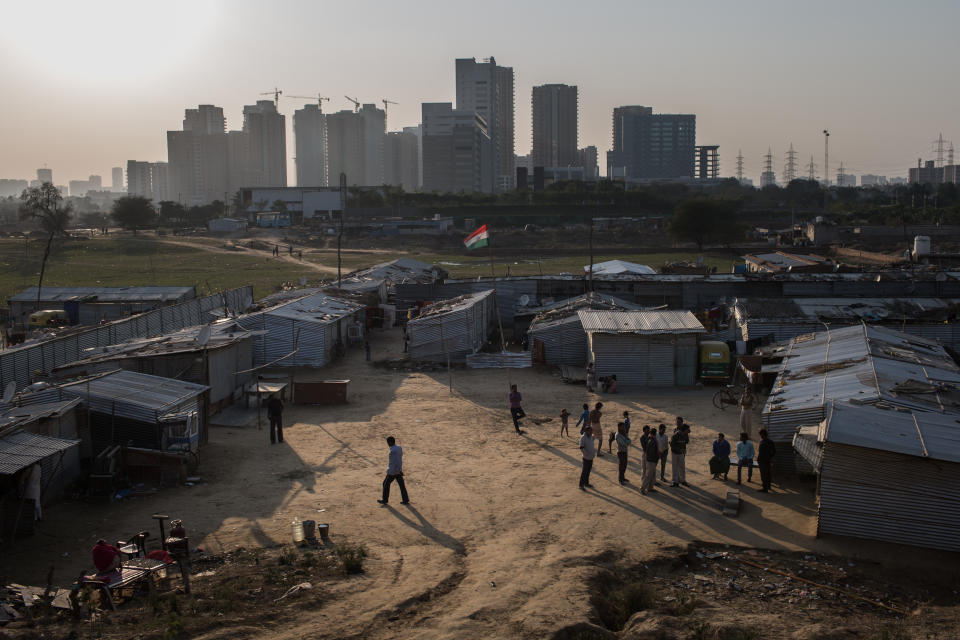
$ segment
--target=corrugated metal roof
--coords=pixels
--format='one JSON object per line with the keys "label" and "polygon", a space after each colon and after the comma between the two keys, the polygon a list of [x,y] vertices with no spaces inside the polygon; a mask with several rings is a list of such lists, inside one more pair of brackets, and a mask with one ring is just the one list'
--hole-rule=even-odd
{"label": "corrugated metal roof", "polygon": [[209,389],[209,387],[188,382],[124,370],[120,370],[103,375],[72,383],[60,385],[64,392],[71,393],[82,399],[88,397],[116,401],[160,411],[183,403]]}
{"label": "corrugated metal roof", "polygon": [[433,283],[444,271],[435,265],[408,258],[399,258],[394,260],[352,272],[344,278],[371,279],[377,280],[386,279],[392,284],[401,283]]}
{"label": "corrugated metal roof", "polygon": [[12,404],[0,405],[0,428],[6,428],[16,424],[25,425],[37,420],[57,416],[81,403],[78,397],[64,401],[59,401],[18,406]]}
{"label": "corrugated metal roof", "polygon": [[418,324],[418,321],[443,314],[455,312],[471,307],[487,297],[493,294],[493,289],[467,294],[452,299],[435,302],[423,308],[420,316],[411,320],[411,323]]}
{"label": "corrugated metal roof", "polygon": [[737,298],[733,305],[738,323],[759,322],[774,320],[785,323],[801,323],[844,320],[854,322],[864,319],[871,322],[938,317],[955,305],[960,305],[960,300],[935,298],[867,298],[832,297],[828,298]]}
{"label": "corrugated metal roof", "polygon": [[[96,296],[96,302],[139,301],[170,301],[193,298],[196,294],[193,286],[166,286],[112,287],[81,286],[67,287],[52,287],[44,286],[41,291],[41,302],[60,302],[92,296]],[[26,302],[37,301],[37,286],[31,286],[8,299],[14,302]]]}
{"label": "corrugated metal roof", "polygon": [[705,329],[691,312],[674,310],[646,311],[579,310],[578,315],[586,332],[615,333],[660,334],[706,333]]}
{"label": "corrugated metal roof", "polygon": [[79,444],[80,440],[67,440],[20,431],[0,438],[0,475],[12,475],[50,456]]}
{"label": "corrugated metal roof", "polygon": [[328,323],[352,314],[363,308],[361,305],[342,298],[332,297],[322,293],[318,293],[295,300],[281,304],[265,311],[265,315],[281,317],[308,322]]}
{"label": "corrugated metal roof", "polygon": [[[775,282],[830,282],[925,281],[929,282],[941,279],[949,279],[960,280],[960,272],[956,271],[900,271],[889,270],[878,272],[820,273],[797,273],[787,272],[772,274],[741,273],[693,274],[660,274],[642,275],[638,274],[602,275],[601,280],[660,282],[693,282],[734,283],[748,281]],[[585,280],[587,276],[580,274],[550,274],[544,275],[487,277],[459,279],[446,279],[445,283],[452,283],[492,281],[502,282],[532,280],[554,281]]]}
{"label": "corrugated metal roof", "polygon": [[862,447],[929,459],[960,463],[960,414],[955,413],[945,414],[903,411],[873,407],[858,406],[833,402],[829,408],[826,419],[819,426],[818,441]]}
{"label": "corrugated metal roof", "polygon": [[841,401],[850,400],[862,404],[871,404],[882,400],[897,406],[926,411],[960,410],[960,370],[943,348],[935,341],[875,326],[857,325],[796,338],[791,345],[764,411],[772,419],[781,412],[793,412],[826,405],[831,400]]}

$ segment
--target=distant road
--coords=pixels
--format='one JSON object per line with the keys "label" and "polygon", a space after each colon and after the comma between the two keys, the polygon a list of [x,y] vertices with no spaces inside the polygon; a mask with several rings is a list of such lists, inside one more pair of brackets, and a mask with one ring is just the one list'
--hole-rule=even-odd
{"label": "distant road", "polygon": [[237,244],[237,250],[230,250],[204,243],[177,240],[162,236],[157,236],[156,241],[215,253],[235,255],[244,253],[266,259],[280,260],[317,271],[325,273],[337,273],[336,267],[331,267],[306,260],[300,260],[295,256],[281,251],[279,256],[273,256],[272,252],[265,250],[253,249]]}

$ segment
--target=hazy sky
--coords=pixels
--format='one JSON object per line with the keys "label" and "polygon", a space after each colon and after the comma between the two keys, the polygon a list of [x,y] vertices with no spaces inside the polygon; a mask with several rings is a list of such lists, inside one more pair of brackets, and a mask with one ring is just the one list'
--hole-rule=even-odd
{"label": "hazy sky", "polygon": [[[580,146],[597,145],[603,167],[610,144],[612,107],[631,104],[652,106],[657,112],[696,113],[698,144],[720,144],[722,176],[734,175],[737,149],[743,149],[746,175],[757,180],[767,148],[772,146],[778,178],[791,141],[804,168],[812,155],[823,173],[823,128],[830,129],[831,180],[841,159],[850,172],[901,175],[920,158],[933,159],[932,143],[941,132],[960,146],[957,26],[960,22],[960,3],[955,0],[831,2],[602,1],[454,0],[372,1],[104,0],[0,1],[0,178],[31,178],[45,162],[58,184],[99,173],[110,184],[110,166],[125,166],[127,160],[166,160],[165,130],[181,128],[184,108],[209,103],[224,107],[230,129],[240,129],[242,108],[276,85],[289,95],[326,95],[325,111],[350,108],[344,93],[369,103],[391,98],[388,129],[419,123],[422,101],[454,101],[454,58],[493,56],[516,73],[516,154],[530,152],[530,87],[545,83],[577,84],[580,98]],[[303,101],[280,98],[290,130],[293,112]],[[292,131],[286,145],[292,157]]]}

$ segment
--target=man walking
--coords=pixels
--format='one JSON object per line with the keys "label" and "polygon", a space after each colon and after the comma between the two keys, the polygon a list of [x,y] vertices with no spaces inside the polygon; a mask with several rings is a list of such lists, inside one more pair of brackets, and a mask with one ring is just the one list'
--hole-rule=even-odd
{"label": "man walking", "polygon": [[590,414],[591,412],[588,404],[584,403],[582,406],[583,410],[575,426],[578,427],[581,435],[585,432],[585,430],[590,423]]}
{"label": "man walking", "polygon": [[267,407],[268,418],[270,423],[270,442],[273,444],[278,441],[282,444],[283,440],[282,415],[284,406],[282,401],[276,394],[272,394],[268,400]]}
{"label": "man walking", "polygon": [[761,439],[758,447],[757,456],[757,461],[761,477],[762,487],[759,491],[764,492],[769,492],[771,487],[772,465],[772,461],[775,456],[776,451],[775,444],[768,437],[767,430],[763,429],[759,432]]}
{"label": "man walking", "polygon": [[641,451],[643,452],[641,459],[641,478],[645,478],[646,474],[647,460],[645,455],[647,443],[650,437],[650,428],[648,425],[644,425],[643,430],[643,434],[639,439]]}
{"label": "man walking", "polygon": [[738,461],[737,485],[741,485],[742,475],[742,469],[745,465],[748,470],[748,482],[752,482],[752,470],[755,453],[755,449],[753,443],[749,440],[749,436],[747,432],[740,433],[740,442],[737,443],[736,450]]}
{"label": "man walking", "polygon": [[622,486],[628,482],[625,477],[625,472],[627,467],[628,457],[628,448],[631,443],[631,441],[627,435],[624,422],[620,422],[617,426],[617,431],[615,438],[618,449],[617,453],[619,465],[618,467],[619,481]]}
{"label": "man walking", "polygon": [[679,425],[677,429],[671,438],[670,443],[670,448],[672,455],[672,487],[685,486],[689,486],[685,478],[685,458],[687,447],[689,443],[689,426],[682,422],[682,418],[678,417],[677,421]]}
{"label": "man walking", "polygon": [[659,459],[659,450],[656,438],[654,433],[648,435],[644,449],[645,465],[643,475],[643,481],[641,487],[641,494],[645,495],[649,492],[656,492],[654,487],[656,479],[657,463]]}
{"label": "man walking", "polygon": [[520,429],[519,423],[519,419],[525,417],[525,413],[521,407],[522,397],[515,383],[510,386],[509,400],[510,404],[510,411],[517,435],[521,435],[526,433]]}
{"label": "man walking", "polygon": [[409,504],[409,499],[407,491],[405,487],[402,468],[402,448],[397,445],[393,436],[385,438],[389,448],[388,463],[388,467],[385,478],[382,485],[382,498],[377,501],[382,505],[387,505],[389,501],[390,486],[393,481],[397,481],[401,494],[401,504]]}
{"label": "man walking", "polygon": [[592,427],[588,424],[580,438],[579,445],[582,455],[582,470],[579,485],[580,489],[585,491],[588,488],[593,488],[589,482],[589,478],[596,453],[595,443],[593,438]]}

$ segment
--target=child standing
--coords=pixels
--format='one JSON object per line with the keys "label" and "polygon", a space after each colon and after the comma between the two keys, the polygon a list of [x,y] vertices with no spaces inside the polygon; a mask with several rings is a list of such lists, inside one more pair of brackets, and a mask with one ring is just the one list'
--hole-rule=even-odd
{"label": "child standing", "polygon": [[568,437],[569,436],[568,421],[570,414],[565,408],[561,410],[560,416],[561,422],[560,436],[563,437],[565,431]]}

